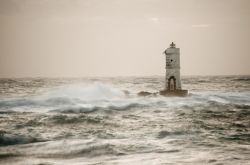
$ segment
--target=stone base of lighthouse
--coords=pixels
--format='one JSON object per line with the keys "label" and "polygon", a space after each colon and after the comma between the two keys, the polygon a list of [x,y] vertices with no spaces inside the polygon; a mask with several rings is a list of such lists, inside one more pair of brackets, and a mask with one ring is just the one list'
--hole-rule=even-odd
{"label": "stone base of lighthouse", "polygon": [[161,91],[160,90],[159,94],[165,96],[174,96],[183,97],[188,96],[188,90],[177,89],[175,90],[168,90],[166,89]]}

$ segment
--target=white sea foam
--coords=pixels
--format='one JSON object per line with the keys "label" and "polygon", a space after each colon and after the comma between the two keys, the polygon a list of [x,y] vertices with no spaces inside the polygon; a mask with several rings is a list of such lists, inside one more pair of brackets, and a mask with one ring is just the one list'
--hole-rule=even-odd
{"label": "white sea foam", "polygon": [[207,92],[193,92],[191,96],[181,98],[177,97],[168,97],[158,96],[144,97],[140,97],[134,94],[126,95],[123,90],[108,84],[98,83],[100,82],[96,82],[91,84],[87,83],[83,84],[73,84],[61,86],[55,88],[41,95],[23,98],[22,99],[18,98],[17,99],[13,98],[8,100],[0,101],[0,109],[18,110],[21,108],[22,110],[35,111],[41,110],[44,112],[50,111],[73,112],[90,112],[98,110],[126,110],[134,108],[143,108],[147,107],[162,108],[166,109],[167,108],[171,109],[186,106],[192,106],[201,105],[203,106],[212,102],[220,104],[227,104],[231,103],[238,104],[249,104],[249,93],[235,93]]}
{"label": "white sea foam", "polygon": [[[249,79],[235,79],[235,77],[224,77],[188,78],[183,81],[183,88],[190,90],[191,95],[187,97],[172,97],[154,96],[140,97],[135,94],[142,91],[155,92],[160,89],[164,79],[155,77],[149,78],[116,78],[74,79],[41,79],[28,81],[24,80],[0,80],[0,113],[1,117],[0,128],[0,155],[1,159],[0,164],[100,164],[104,163],[111,164],[201,164],[247,164],[249,160],[249,150],[250,92]],[[131,93],[127,96],[122,90],[127,90]],[[32,113],[24,113],[18,111],[32,111]],[[91,83],[97,81],[103,83]]]}

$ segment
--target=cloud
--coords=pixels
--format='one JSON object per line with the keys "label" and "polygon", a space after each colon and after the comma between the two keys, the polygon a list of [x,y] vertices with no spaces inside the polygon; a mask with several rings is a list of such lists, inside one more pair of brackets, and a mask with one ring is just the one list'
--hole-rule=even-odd
{"label": "cloud", "polygon": [[209,24],[193,24],[192,27],[195,28],[204,28],[211,27],[213,25]]}
{"label": "cloud", "polygon": [[155,17],[153,17],[149,19],[155,23],[158,23],[159,22],[159,18]]}

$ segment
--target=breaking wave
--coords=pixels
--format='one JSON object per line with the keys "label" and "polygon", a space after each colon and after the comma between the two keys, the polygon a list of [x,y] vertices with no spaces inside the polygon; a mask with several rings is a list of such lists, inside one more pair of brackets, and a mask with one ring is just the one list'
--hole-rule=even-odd
{"label": "breaking wave", "polygon": [[148,98],[138,97],[133,94],[129,94],[121,89],[105,84],[97,83],[92,84],[85,84],[71,85],[59,87],[44,94],[39,96],[34,97],[18,98],[0,101],[0,110],[2,109],[4,110],[9,109],[14,110],[18,109],[35,111],[38,110],[54,112],[75,113],[91,112],[99,110],[128,110],[134,108],[138,108],[151,106],[152,104],[156,104],[162,100],[158,98]]}
{"label": "breaking wave", "polygon": [[[0,164],[44,164],[83,164],[99,164],[103,162],[110,164],[139,164],[143,162],[150,164],[159,163],[172,164],[185,163],[202,164],[206,163],[219,164],[245,164],[249,163],[250,125],[250,95],[249,76],[215,77],[205,77],[198,77],[184,78],[183,89],[189,89],[190,95],[186,97],[163,97],[159,95],[149,96],[137,96],[136,93],[143,91],[153,93],[162,88],[164,77],[140,78],[128,78],[68,79],[17,79],[0,81]],[[104,83],[91,83],[97,80]]]}
{"label": "breaking wave", "polygon": [[216,105],[218,106],[225,105],[249,106],[250,92],[233,93],[211,92],[193,92],[191,96],[182,98],[174,97],[150,96],[152,97],[139,97],[134,94],[129,94],[125,92],[121,89],[105,84],[97,83],[91,84],[77,84],[65,86],[58,87],[43,94],[39,96],[33,97],[20,98],[10,99],[0,101],[0,111],[13,110],[17,110],[40,111],[38,110],[44,111],[68,113],[87,113],[96,111],[101,110],[129,110],[135,108],[145,108],[149,107],[162,108],[166,108],[191,107],[199,105],[203,106]]}

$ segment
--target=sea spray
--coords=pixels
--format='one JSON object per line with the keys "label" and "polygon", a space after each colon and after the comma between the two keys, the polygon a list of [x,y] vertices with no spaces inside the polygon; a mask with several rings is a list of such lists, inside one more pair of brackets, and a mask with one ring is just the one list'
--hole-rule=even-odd
{"label": "sea spray", "polygon": [[[184,77],[183,82],[184,89],[189,89],[192,95],[185,98],[156,96],[139,97],[135,94],[143,90],[153,92],[158,91],[163,83],[164,77],[156,77],[130,78],[111,78],[47,79],[17,79],[0,81],[0,133],[2,133],[0,140],[1,144],[0,151],[0,164],[84,164],[99,164],[103,162],[110,164],[139,164],[143,163],[150,164],[228,164],[249,164],[250,126],[250,90],[249,77],[232,76],[228,77]],[[124,94],[123,90],[128,90],[129,94]]]}

